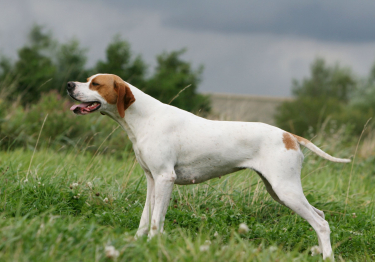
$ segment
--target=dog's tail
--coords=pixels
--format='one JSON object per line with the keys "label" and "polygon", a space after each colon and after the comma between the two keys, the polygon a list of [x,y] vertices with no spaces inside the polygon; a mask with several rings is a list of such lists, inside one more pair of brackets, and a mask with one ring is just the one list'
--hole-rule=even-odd
{"label": "dog's tail", "polygon": [[332,156],[328,154],[319,148],[311,142],[308,140],[299,136],[293,134],[293,136],[297,139],[298,143],[306,147],[318,155],[330,161],[335,162],[344,163],[348,163],[352,161],[350,159],[346,159],[338,158]]}

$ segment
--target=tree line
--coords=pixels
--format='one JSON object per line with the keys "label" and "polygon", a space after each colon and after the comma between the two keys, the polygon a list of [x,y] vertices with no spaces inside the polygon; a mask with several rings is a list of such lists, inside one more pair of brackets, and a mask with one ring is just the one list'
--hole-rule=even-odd
{"label": "tree line", "polygon": [[[133,54],[130,44],[118,35],[114,37],[105,50],[105,59],[97,61],[91,68],[87,66],[87,48],[81,46],[78,40],[74,38],[64,43],[60,43],[42,26],[34,25],[29,33],[27,43],[17,50],[18,55],[16,59],[11,59],[4,56],[0,56],[0,142],[7,147],[11,145],[28,146],[34,145],[40,130],[40,123],[48,113],[50,117],[42,135],[47,141],[53,141],[59,146],[69,143],[73,144],[83,137],[91,138],[95,136],[95,141],[102,141],[103,137],[97,134],[96,126],[109,131],[113,128],[113,123],[104,119],[95,117],[77,118],[69,112],[69,104],[65,89],[68,80],[86,81],[88,76],[98,73],[110,73],[118,75],[123,79],[163,102],[168,103],[178,94],[179,98],[172,100],[172,105],[193,112],[209,113],[210,102],[208,97],[197,93],[197,89],[202,79],[203,66],[195,68],[190,63],[182,59],[185,49],[161,53],[156,58],[156,66],[152,73],[149,73],[150,68],[140,55]],[[328,65],[323,58],[318,58],[311,64],[310,75],[304,79],[292,81],[293,100],[282,103],[275,116],[276,125],[283,129],[302,136],[311,137],[322,131],[334,132],[341,128],[349,135],[360,135],[366,122],[375,115],[375,64],[366,77],[357,77],[349,67],[344,67],[338,64]],[[369,122],[368,132],[375,126],[375,119]],[[113,148],[118,145],[113,141]],[[179,94],[187,86],[185,90]]]}
{"label": "tree line", "polygon": [[[340,66],[340,64],[328,65],[323,58],[318,58],[311,64],[310,71],[310,76],[301,80],[292,80],[292,92],[294,100],[285,102],[280,106],[275,116],[276,124],[281,128],[300,135],[304,135],[308,132],[315,134],[320,130],[336,130],[344,127],[349,134],[360,135],[367,121],[373,117],[375,112],[375,64],[372,68],[367,76],[361,77],[356,76],[349,67]],[[375,121],[369,121],[368,127],[373,127]]]}
{"label": "tree line", "polygon": [[134,55],[128,42],[116,35],[106,48],[105,59],[97,61],[93,67],[87,67],[87,54],[88,48],[81,46],[78,40],[74,38],[65,43],[60,43],[54,38],[52,33],[39,25],[34,25],[28,35],[28,42],[17,51],[18,55],[17,59],[13,60],[4,56],[0,57],[0,94],[10,100],[21,99],[24,105],[34,104],[41,98],[41,93],[55,90],[64,95],[67,81],[85,81],[88,76],[98,73],[110,73],[115,74],[154,97],[168,104],[184,87],[190,86],[180,94],[178,99],[173,100],[172,105],[194,112],[198,111],[209,112],[210,106],[208,97],[197,93],[197,89],[202,79],[203,65],[196,68],[180,57],[185,53],[185,49],[169,52],[163,52],[156,57],[157,64],[153,74],[148,74],[149,67],[140,55]]}

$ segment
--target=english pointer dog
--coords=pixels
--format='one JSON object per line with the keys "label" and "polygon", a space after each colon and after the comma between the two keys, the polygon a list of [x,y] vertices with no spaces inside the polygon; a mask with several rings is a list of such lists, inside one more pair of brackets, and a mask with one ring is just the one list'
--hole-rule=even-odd
{"label": "english pointer dog", "polygon": [[148,235],[152,237],[159,232],[163,231],[164,220],[174,184],[184,185],[201,183],[207,180],[229,174],[245,168],[254,170],[259,174],[271,196],[279,203],[288,207],[308,221],[317,233],[320,250],[323,254],[323,258],[333,258],[330,240],[330,229],[323,212],[310,205],[303,193],[300,175],[302,164],[304,157],[298,145],[303,145],[321,157],[334,162],[347,163],[351,160],[333,157],[324,152],[308,140],[264,123],[248,122],[214,121],[205,119],[183,110],[163,103],[153,98],[115,75],[107,74],[97,74],[88,78],[86,83],[76,82],[68,82],[67,89],[69,96],[83,103],[72,106],[70,110],[79,115],[84,115],[95,112],[99,112],[108,116],[117,122],[127,133],[132,143],[136,158],[143,169],[147,180],[147,197],[136,236]]}

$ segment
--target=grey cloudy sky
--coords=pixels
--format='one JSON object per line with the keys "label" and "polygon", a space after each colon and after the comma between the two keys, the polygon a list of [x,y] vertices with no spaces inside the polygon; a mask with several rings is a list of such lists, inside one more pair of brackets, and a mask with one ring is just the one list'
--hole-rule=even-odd
{"label": "grey cloudy sky", "polygon": [[244,0],[196,0],[184,1],[162,0],[90,0],[0,0],[0,52],[9,56],[15,57],[17,48],[23,45],[28,31],[34,23],[42,24],[52,31],[58,40],[65,41],[76,36],[83,46],[89,47],[89,63],[93,63],[100,58],[104,58],[105,48],[115,34],[119,33],[130,42],[134,51],[141,54],[150,66],[154,66],[156,54],[185,47],[189,50],[183,57],[197,66],[202,63],[205,67],[203,82],[200,87],[200,92],[218,92],[278,96],[290,96],[291,78],[301,79],[309,74],[309,65],[317,56],[326,58],[327,62],[350,66],[359,75],[366,75],[375,60],[375,1],[359,0],[353,1],[333,0],[329,1],[271,0],[256,1]]}

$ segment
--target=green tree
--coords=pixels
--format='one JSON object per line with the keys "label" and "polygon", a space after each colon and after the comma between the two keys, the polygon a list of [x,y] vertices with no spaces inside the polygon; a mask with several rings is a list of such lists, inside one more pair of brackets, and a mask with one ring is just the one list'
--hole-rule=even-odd
{"label": "green tree", "polygon": [[349,103],[357,84],[356,80],[349,69],[341,67],[337,65],[333,66],[328,66],[323,59],[316,59],[311,66],[311,76],[300,81],[293,80],[292,92],[295,98],[293,101],[284,102],[279,108],[275,116],[276,124],[283,129],[297,134],[302,135],[311,128],[315,131],[326,121],[327,117],[340,118],[338,117]]}
{"label": "green tree", "polygon": [[369,76],[359,80],[357,87],[351,99],[348,107],[345,107],[344,111],[338,115],[338,120],[343,123],[351,123],[354,134],[360,134],[362,131],[365,123],[372,117],[372,121],[368,124],[373,127],[375,126],[375,81],[375,63],[370,71]]}
{"label": "green tree", "polygon": [[88,76],[98,73],[108,73],[115,74],[160,100],[167,103],[171,101],[184,87],[191,85],[175,99],[172,104],[181,108],[191,111],[200,111],[207,112],[209,108],[209,98],[195,93],[200,82],[203,66],[193,70],[190,63],[183,61],[180,57],[186,50],[160,54],[157,58],[158,64],[154,73],[151,77],[147,77],[147,66],[140,55],[134,56],[131,51],[130,44],[117,35],[106,49],[106,60],[98,61],[94,67],[86,70],[87,49],[80,46],[78,39],[73,39],[61,45],[52,37],[52,33],[47,31],[41,26],[35,24],[30,31],[27,44],[18,50],[18,58],[15,62],[5,57],[0,58],[0,94],[5,94],[4,89],[8,90],[7,100],[13,100],[20,96],[24,105],[36,102],[40,97],[42,92],[48,92],[52,90],[58,90],[61,94],[65,93],[66,82],[71,80],[84,81]]}
{"label": "green tree", "polygon": [[56,71],[56,67],[50,57],[50,54],[54,46],[54,43],[50,32],[45,32],[41,26],[36,25],[32,29],[28,36],[29,44],[18,50],[18,59],[14,65],[12,72],[8,72],[14,76],[15,81],[17,81],[17,86],[14,95],[16,96],[21,95],[23,102],[27,103],[36,101],[40,98],[40,93],[52,89],[52,81]]}
{"label": "green tree", "polygon": [[[178,94],[180,95],[173,100],[171,104],[177,107],[190,111],[197,112],[199,111],[204,112],[208,112],[210,108],[208,96],[197,94],[197,88],[201,80],[203,70],[203,66],[201,66],[197,69],[193,69],[190,63],[182,60],[180,56],[187,51],[184,49],[178,51],[174,51],[157,56],[157,66],[154,75],[149,79],[145,91],[152,96],[157,98],[163,102],[168,103]],[[179,94],[180,90],[185,89]]]}
{"label": "green tree", "polygon": [[87,60],[87,53],[88,49],[80,47],[79,41],[74,38],[73,39],[64,44],[60,45],[56,54],[57,64],[56,84],[55,88],[59,89],[60,93],[65,93],[66,87],[66,83],[69,81],[79,81],[84,82],[89,75],[88,71],[85,67]]}
{"label": "green tree", "polygon": [[127,41],[123,40],[119,35],[116,35],[113,40],[108,46],[106,50],[106,61],[98,61],[94,70],[94,73],[108,73],[117,75],[126,81],[130,83],[139,88],[143,88],[145,85],[145,78],[147,70],[147,66],[140,55],[133,58],[131,50],[130,45]]}
{"label": "green tree", "polygon": [[331,67],[327,65],[323,59],[319,58],[312,63],[311,68],[311,78],[306,78],[301,81],[293,80],[293,84],[292,89],[293,95],[299,98],[302,97],[306,97],[320,99],[326,99],[333,98],[345,103],[349,101],[350,94],[352,93],[356,86],[356,82],[349,68],[344,68],[337,65]]}
{"label": "green tree", "polygon": [[[87,49],[80,47],[78,40],[73,39],[64,44],[60,44],[52,38],[52,33],[47,31],[41,25],[34,25],[29,34],[27,44],[18,50],[18,59],[14,62],[4,56],[0,60],[0,90],[3,94],[7,93],[8,100],[13,100],[20,96],[24,104],[34,103],[40,98],[40,94],[55,89],[60,91],[60,93],[65,93],[66,82],[70,80],[77,80],[82,81],[86,79],[88,73],[85,67],[87,56],[86,57]],[[9,92],[1,91],[8,88]]]}

